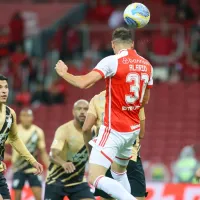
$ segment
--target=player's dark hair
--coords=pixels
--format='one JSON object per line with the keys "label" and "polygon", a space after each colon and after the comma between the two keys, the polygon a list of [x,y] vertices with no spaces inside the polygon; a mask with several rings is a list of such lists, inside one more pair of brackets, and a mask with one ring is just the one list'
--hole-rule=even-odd
{"label": "player's dark hair", "polygon": [[0,80],[2,81],[6,80],[4,81],[8,81],[8,78],[4,76],[1,74],[0,75]]}
{"label": "player's dark hair", "polygon": [[130,30],[126,28],[122,27],[121,27],[119,28],[118,28],[113,31],[112,38],[113,41],[117,41],[129,43],[129,42],[132,43],[132,35]]}

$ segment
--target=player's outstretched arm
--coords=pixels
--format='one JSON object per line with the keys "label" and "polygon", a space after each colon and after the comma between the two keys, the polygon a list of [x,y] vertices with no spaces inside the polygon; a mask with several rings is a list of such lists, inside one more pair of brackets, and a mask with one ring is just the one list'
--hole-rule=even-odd
{"label": "player's outstretched arm", "polygon": [[14,110],[11,109],[11,112],[14,119],[14,121],[12,125],[11,130],[8,137],[9,142],[14,149],[26,160],[34,167],[36,168],[36,170],[35,174],[41,174],[43,171],[43,166],[35,160],[35,159],[30,153],[24,144],[18,136],[17,131],[16,115],[14,111]]}
{"label": "player's outstretched arm", "polygon": [[78,87],[82,89],[85,89],[90,87],[95,84],[95,83],[101,79],[102,79],[102,77],[98,72],[94,71],[92,71],[85,75],[79,76],[75,76],[67,72],[68,70],[68,68],[63,61],[62,62],[61,60],[57,62],[55,69],[59,76],[60,76],[73,86]]}
{"label": "player's outstretched arm", "polygon": [[72,173],[75,169],[75,167],[73,163],[71,162],[66,162],[61,156],[62,151],[66,142],[67,142],[67,135],[66,130],[64,125],[60,127],[59,127],[56,132],[55,135],[52,145],[51,144],[50,157],[51,161],[60,166],[64,169],[66,173]]}

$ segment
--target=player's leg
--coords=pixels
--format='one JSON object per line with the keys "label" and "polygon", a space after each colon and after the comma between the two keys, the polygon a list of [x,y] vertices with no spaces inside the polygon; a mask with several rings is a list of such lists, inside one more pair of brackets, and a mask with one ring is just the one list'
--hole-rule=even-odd
{"label": "player's leg", "polygon": [[6,184],[6,180],[3,174],[3,172],[0,172],[0,200],[10,200],[11,199],[7,183]]}
{"label": "player's leg", "polygon": [[31,189],[35,198],[35,200],[41,200],[42,198],[42,188],[40,187],[31,187]]}
{"label": "player's leg", "polygon": [[132,146],[138,135],[140,130],[137,130],[132,133],[128,134],[122,134],[120,135],[123,140],[123,144],[124,144],[120,149],[116,155],[113,162],[111,166],[111,173],[113,178],[119,182],[126,188],[128,192],[131,192],[131,189],[129,181],[127,175],[126,169],[130,159],[132,156]]}
{"label": "player's leg", "polygon": [[114,161],[113,162],[111,166],[111,174],[113,178],[123,185],[126,190],[130,193],[131,193],[131,189],[130,184],[128,180],[126,169],[129,161],[128,158],[125,163],[123,160],[123,165]]}
{"label": "player's leg", "polygon": [[52,184],[46,184],[45,189],[44,200],[63,200],[65,195],[63,195],[61,186]]}
{"label": "player's leg", "polygon": [[100,129],[99,134],[97,140],[95,144],[92,144],[93,148],[89,159],[89,181],[94,187],[104,191],[112,197],[121,200],[131,200],[135,199],[120,183],[115,180],[112,179],[104,176],[107,170],[110,166],[117,153],[119,150],[119,148],[123,147],[122,141],[123,139],[120,135],[115,132],[110,130],[107,127],[103,126]]}
{"label": "player's leg", "polygon": [[35,175],[31,173],[29,174],[27,174],[27,179],[31,188],[32,191],[35,198],[35,200],[41,200],[42,198],[42,187],[41,180],[40,176]]}
{"label": "player's leg", "polygon": [[128,177],[131,187],[131,194],[137,198],[139,200],[144,200],[146,195],[146,185],[145,176],[142,164],[140,157],[138,157],[136,162],[132,160],[130,160],[130,161],[127,168],[127,173]]}
{"label": "player's leg", "polygon": [[[96,196],[100,197],[101,200],[115,200],[108,195],[108,194],[101,190],[97,189],[95,189],[94,196],[98,197]],[[113,178],[111,174],[110,168],[109,171],[108,169],[105,176],[111,178]]]}
{"label": "player's leg", "polygon": [[12,187],[14,191],[15,200],[21,200],[21,193],[25,183],[26,179],[26,175],[22,172],[15,172],[13,175],[13,182]]}

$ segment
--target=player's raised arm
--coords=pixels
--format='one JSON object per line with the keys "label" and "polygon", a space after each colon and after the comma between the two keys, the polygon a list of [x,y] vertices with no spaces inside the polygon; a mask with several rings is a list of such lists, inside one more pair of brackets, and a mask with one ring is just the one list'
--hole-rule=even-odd
{"label": "player's raised arm", "polygon": [[63,61],[58,61],[55,68],[59,76],[60,76],[64,79],[69,83],[76,87],[82,88],[82,89],[91,87],[91,86],[102,78],[102,77],[98,72],[92,71],[85,75],[79,76],[75,76],[67,72],[68,68]]}
{"label": "player's raised arm", "polygon": [[62,159],[60,155],[65,144],[66,141],[67,143],[66,129],[65,131],[64,126],[62,126],[57,129],[51,148],[50,153],[50,158],[54,163],[63,167],[66,173],[70,173],[74,172],[75,168],[74,164],[71,162],[66,162],[66,161]]}
{"label": "player's raised arm", "polygon": [[11,111],[13,118],[14,121],[11,127],[11,130],[8,137],[9,141],[9,142],[14,149],[26,160],[34,167],[35,167],[37,171],[36,172],[35,174],[41,174],[43,172],[43,168],[41,164],[38,163],[35,159],[30,153],[27,149],[26,147],[19,137],[18,138],[17,129],[16,116],[15,111],[11,109]]}
{"label": "player's raised arm", "polygon": [[82,128],[83,132],[83,136],[86,147],[89,154],[90,154],[92,148],[89,144],[89,142],[92,138],[92,127],[96,124],[97,116],[97,115],[94,103],[94,97],[93,97],[90,102],[89,107],[86,118],[84,124]]}
{"label": "player's raised arm", "polygon": [[109,56],[101,60],[97,65],[92,71],[85,75],[79,76],[75,76],[67,72],[68,70],[68,68],[63,61],[58,61],[55,68],[58,74],[63,78],[69,83],[77,87],[84,89],[88,88],[95,84],[98,81],[103,78],[109,77],[113,76],[116,72],[118,61],[117,57],[114,55],[110,56]]}

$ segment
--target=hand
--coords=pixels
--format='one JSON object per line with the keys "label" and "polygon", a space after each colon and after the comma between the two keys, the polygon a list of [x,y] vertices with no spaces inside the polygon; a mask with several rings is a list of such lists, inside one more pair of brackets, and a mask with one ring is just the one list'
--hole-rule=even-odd
{"label": "hand", "polygon": [[55,69],[58,74],[58,75],[62,77],[68,70],[67,64],[66,66],[65,63],[63,61],[59,60],[56,65]]}
{"label": "hand", "polygon": [[71,162],[65,162],[62,166],[66,173],[70,173],[74,172],[76,168],[75,167],[73,163]]}
{"label": "hand", "polygon": [[33,167],[36,168],[36,172],[33,174],[37,175],[41,175],[43,171],[43,167],[40,163],[36,162],[34,164],[33,162]]}
{"label": "hand", "polygon": [[198,169],[197,170],[195,174],[196,178],[196,179],[199,183],[200,177],[200,168]]}

